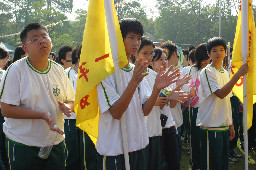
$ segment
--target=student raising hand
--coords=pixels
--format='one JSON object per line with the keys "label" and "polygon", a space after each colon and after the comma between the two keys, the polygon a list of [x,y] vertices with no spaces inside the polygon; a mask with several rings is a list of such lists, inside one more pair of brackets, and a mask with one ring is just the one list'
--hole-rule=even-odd
{"label": "student raising hand", "polygon": [[154,88],[158,89],[162,89],[168,86],[173,83],[177,82],[179,75],[180,77],[179,69],[177,69],[173,72],[170,75],[170,73],[174,66],[173,65],[169,67],[167,71],[166,72],[162,66],[161,67],[156,77],[155,82],[155,86]]}
{"label": "student raising hand", "polygon": [[142,58],[138,59],[137,59],[135,63],[135,67],[133,73],[132,80],[130,81],[135,81],[138,85],[141,82],[144,77],[148,75],[148,73],[144,73],[149,64],[150,63],[146,60],[147,61],[141,61],[144,59]]}

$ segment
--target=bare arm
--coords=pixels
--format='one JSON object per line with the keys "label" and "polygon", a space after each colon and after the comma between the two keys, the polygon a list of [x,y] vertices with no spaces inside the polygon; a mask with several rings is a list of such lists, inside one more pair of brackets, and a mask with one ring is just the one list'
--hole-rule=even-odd
{"label": "bare arm", "polygon": [[159,72],[157,75],[151,96],[148,99],[143,105],[143,108],[144,116],[147,116],[151,111],[157,98],[158,97],[161,90],[162,89],[168,86],[173,83],[177,82],[179,75],[180,77],[179,69],[176,69],[173,73],[169,74],[173,67],[172,65],[166,72],[164,71],[162,67],[161,67]]}
{"label": "bare arm", "polygon": [[35,111],[20,107],[21,106],[17,106],[9,104],[8,104],[1,102],[1,106],[2,114],[4,117],[18,119],[41,119],[45,120],[48,125],[49,125],[50,129],[56,131],[61,134],[64,134],[64,132],[59,129],[60,128],[56,129],[54,127],[55,123],[53,119],[52,118],[51,114],[49,112],[45,112]]}
{"label": "bare arm", "polygon": [[123,93],[117,101],[111,106],[109,110],[113,118],[120,120],[124,112],[125,112],[128,107],[133,96],[138,84],[134,82],[130,81],[127,87]]}
{"label": "bare arm", "polygon": [[161,89],[156,89],[154,88],[151,95],[148,99],[143,105],[143,108],[144,116],[147,116],[151,111],[153,107],[155,102],[156,102],[156,100],[159,95]]}
{"label": "bare arm", "polygon": [[231,91],[233,87],[240,78],[242,76],[248,72],[248,64],[246,63],[244,64],[243,64],[237,72],[227,84],[222,87],[222,88],[215,91],[214,94],[218,97],[222,99],[226,97]]}

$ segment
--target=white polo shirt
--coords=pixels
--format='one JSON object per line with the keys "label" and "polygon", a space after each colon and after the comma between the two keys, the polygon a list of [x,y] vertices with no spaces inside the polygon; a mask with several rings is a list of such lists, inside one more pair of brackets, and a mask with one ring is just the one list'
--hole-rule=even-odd
{"label": "white polo shirt", "polygon": [[[61,130],[64,130],[64,121],[63,114],[59,108],[58,104],[58,100],[63,102],[74,101],[75,97],[75,94],[71,85],[62,67],[53,61],[49,60],[47,69],[43,71],[38,70],[32,66],[27,56],[11,65],[6,72],[6,73],[1,82],[2,86],[0,93],[1,102],[32,110],[44,112],[49,112],[54,120]],[[35,146],[40,147],[48,145],[50,141],[47,138],[50,129],[45,120],[39,119],[23,119],[5,118],[5,122],[3,125],[3,130],[7,137],[16,142],[31,146]],[[64,140],[64,136],[59,134],[54,145],[58,144]]]}
{"label": "white polo shirt", "polygon": [[210,65],[208,65],[201,71],[200,76],[200,83],[201,85],[199,91],[199,100],[200,105],[198,113],[197,122],[197,126],[209,127],[213,127],[228,126],[232,124],[232,118],[231,105],[230,101],[231,93],[230,93],[223,99],[218,98],[214,93],[216,90],[221,89],[224,85],[228,83],[230,79],[229,76],[228,72],[224,69],[220,70]]}
{"label": "white polo shirt", "polygon": [[[98,102],[100,110],[99,123],[99,132],[97,141],[96,146],[97,152],[101,155],[111,156],[115,156],[123,154],[123,148],[121,130],[121,121],[113,118],[110,112],[109,113],[109,108],[118,100],[120,96],[117,92],[116,85],[115,74],[112,74],[97,85],[98,98]],[[144,121],[144,114],[142,108],[142,106],[146,100],[147,100],[151,93],[149,88],[147,82],[143,79],[136,89],[128,107],[123,116],[126,122],[126,127],[128,143],[128,151],[131,152],[143,149],[147,146],[149,142],[146,127]],[[120,69],[121,79],[119,83],[121,84],[121,93],[123,93],[131,79],[133,74],[133,70],[134,66],[130,63],[127,68]]]}
{"label": "white polo shirt", "polygon": [[[153,107],[149,115],[147,116],[145,116],[145,122],[149,137],[162,136],[162,130],[160,116],[160,106],[153,106]],[[145,79],[148,83],[150,88],[151,93],[152,93],[155,82],[155,79],[157,75],[157,73],[151,69],[148,68],[146,71],[150,73],[145,77]]]}
{"label": "white polo shirt", "polygon": [[[65,68],[65,72],[67,75],[74,90],[76,92],[77,81],[77,77],[78,73],[77,72],[74,68],[75,67],[70,67],[66,69]],[[68,117],[65,115],[64,114],[64,119],[76,119],[76,114],[73,112],[72,112],[70,117]]]}

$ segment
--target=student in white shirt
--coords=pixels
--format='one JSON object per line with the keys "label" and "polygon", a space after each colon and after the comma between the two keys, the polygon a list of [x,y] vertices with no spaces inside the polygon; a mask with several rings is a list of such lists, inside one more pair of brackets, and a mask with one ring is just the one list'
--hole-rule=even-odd
{"label": "student in white shirt", "polygon": [[[180,75],[175,72],[169,75],[170,70],[166,72],[162,69],[156,77],[155,83],[152,94],[147,82],[143,78],[149,73],[144,73],[150,62],[146,61],[142,62],[142,58],[136,60],[135,65],[129,64],[120,70],[121,78],[120,83],[121,87],[121,95],[117,94],[115,74],[111,75],[97,85],[98,101],[100,109],[99,124],[99,133],[96,148],[99,154],[99,159],[98,168],[102,170],[104,166],[107,170],[118,169],[124,169],[124,159],[122,141],[120,119],[124,117],[126,124],[130,168],[133,170],[142,169],[147,169],[148,165],[147,158],[145,154],[145,149],[149,143],[148,136],[144,120],[144,116],[146,116],[150,113],[155,102],[159,94],[161,89],[176,81],[175,79]],[[120,26],[127,56],[127,59],[136,54],[140,46],[143,33],[143,28],[140,22],[135,19],[122,19],[120,22]]]}
{"label": "student in white shirt", "polygon": [[233,87],[240,78],[242,76],[248,72],[248,64],[242,65],[235,75],[230,79],[227,71],[222,68],[222,62],[226,54],[226,43],[224,39],[220,37],[214,37],[209,39],[207,43],[207,52],[212,61],[212,63],[208,65],[201,71],[200,75],[199,102],[200,107],[199,108],[197,119],[197,126],[200,126],[201,140],[201,147],[200,160],[201,158],[200,169],[205,170],[209,168],[210,170],[223,169],[228,169],[228,150],[229,140],[232,140],[234,137],[234,128],[232,122],[231,104],[230,103],[231,91]]}
{"label": "student in white shirt", "polygon": [[[7,156],[5,148],[5,135],[3,131],[3,128],[4,118],[1,113],[1,104],[0,106],[0,169],[9,169],[9,165]],[[0,48],[0,83],[5,72],[6,71],[2,69],[6,66],[9,57],[9,53],[5,50],[6,49]]]}
{"label": "student in white shirt", "polygon": [[[7,139],[6,146],[10,165],[10,169],[36,169],[41,166],[44,169],[64,169],[65,162],[64,153],[64,114],[70,116],[73,105],[75,94],[63,68],[58,64],[48,59],[52,46],[51,39],[48,34],[47,28],[38,23],[30,23],[23,28],[20,35],[23,50],[28,53],[28,56],[18,61],[9,67],[3,77],[0,96],[1,100],[2,113],[5,118],[5,122],[2,126]],[[47,160],[42,159],[37,156],[41,148],[50,145],[54,145]]]}

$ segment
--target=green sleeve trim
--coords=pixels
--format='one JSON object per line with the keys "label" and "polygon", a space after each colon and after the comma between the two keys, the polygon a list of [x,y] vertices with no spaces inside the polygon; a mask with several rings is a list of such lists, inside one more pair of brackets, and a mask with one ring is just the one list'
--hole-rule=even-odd
{"label": "green sleeve trim", "polygon": [[107,94],[106,90],[103,84],[102,83],[101,81],[101,86],[103,89],[105,98],[109,107],[113,106],[110,104],[109,98]]}
{"label": "green sleeve trim", "polygon": [[8,73],[13,64],[11,64],[8,69],[7,68],[6,74],[4,78],[5,79],[1,81],[4,81],[2,87],[2,89],[0,95],[0,99],[1,101],[2,97],[5,87],[6,79],[8,75]]}
{"label": "green sleeve trim", "polygon": [[208,78],[208,76],[205,68],[205,73],[208,85],[209,88],[211,93],[212,93],[212,88],[211,90],[210,84]]}
{"label": "green sleeve trim", "polygon": [[68,77],[69,79],[70,77],[70,73],[72,69],[72,66],[68,71],[68,75],[67,73]]}
{"label": "green sleeve trim", "polygon": [[192,67],[192,65],[189,71],[189,75],[191,75]]}

